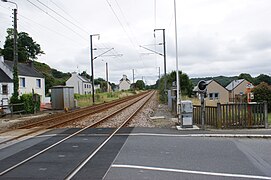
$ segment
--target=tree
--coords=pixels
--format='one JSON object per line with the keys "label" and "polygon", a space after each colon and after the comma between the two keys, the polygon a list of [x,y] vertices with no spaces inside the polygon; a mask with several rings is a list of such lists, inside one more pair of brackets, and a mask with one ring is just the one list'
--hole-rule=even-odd
{"label": "tree", "polygon": [[[189,78],[187,74],[183,73],[180,71],[179,70],[180,88],[182,95],[186,95],[190,97],[192,94],[193,86],[192,82]],[[163,92],[165,91],[164,87],[164,83],[165,79],[164,76],[160,79],[159,84],[159,86],[158,86],[160,93],[160,100],[166,102],[167,97],[165,93]],[[171,89],[173,82],[176,82],[176,71],[172,71],[169,75],[168,73],[166,78],[167,82],[167,89]]]}
{"label": "tree", "polygon": [[[26,32],[21,32],[19,33],[18,34],[18,43],[17,41],[18,49],[18,61],[20,62],[24,62],[37,59],[37,56],[45,53],[41,50],[41,49],[40,45],[35,42]],[[2,50],[2,54],[6,60],[13,60],[13,39],[14,31],[12,28],[8,28],[7,30],[7,34],[4,46],[4,49]]]}
{"label": "tree", "polygon": [[271,85],[271,77],[267,75],[263,74],[261,74],[255,78],[255,84],[257,85],[261,83],[262,82],[264,82],[268,84],[269,85]]}
{"label": "tree", "polygon": [[252,92],[254,92],[254,101],[259,102],[267,101],[268,105],[268,109],[270,113],[271,109],[271,86],[264,82],[261,83],[257,86],[252,89]]}
{"label": "tree", "polygon": [[87,78],[87,79],[91,79],[91,76],[85,71],[81,72],[83,73],[79,73],[79,75]]}
{"label": "tree", "polygon": [[137,80],[135,84],[135,88],[141,90],[143,90],[145,88],[145,84],[143,80]]}
{"label": "tree", "polygon": [[253,77],[249,74],[245,73],[241,73],[238,77],[238,79],[244,79],[252,83],[253,84],[255,84],[254,81]]}
{"label": "tree", "polygon": [[94,84],[97,85],[99,84],[101,89],[101,92],[106,92],[107,90],[107,82],[102,78],[97,78],[99,79],[94,79]]}

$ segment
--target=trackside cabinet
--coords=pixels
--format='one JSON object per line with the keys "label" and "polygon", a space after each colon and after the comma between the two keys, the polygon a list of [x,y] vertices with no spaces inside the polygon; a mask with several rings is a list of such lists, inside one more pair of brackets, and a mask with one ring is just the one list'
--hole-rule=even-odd
{"label": "trackside cabinet", "polygon": [[193,126],[193,106],[192,101],[188,100],[184,101],[181,101],[181,115],[182,127],[185,128],[192,128]]}

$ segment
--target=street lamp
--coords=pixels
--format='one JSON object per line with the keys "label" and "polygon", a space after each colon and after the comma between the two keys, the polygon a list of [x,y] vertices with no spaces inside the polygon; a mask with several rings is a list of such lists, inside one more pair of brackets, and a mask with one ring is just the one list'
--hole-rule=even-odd
{"label": "street lamp", "polygon": [[13,59],[14,63],[13,70],[13,75],[14,91],[14,95],[17,99],[18,97],[18,93],[19,85],[17,63],[18,65],[18,55],[17,38],[17,11],[18,7],[17,3],[7,0],[0,0],[3,2],[7,2],[15,5],[16,7],[17,8],[13,9],[14,21],[14,28],[13,46],[14,44],[13,51]]}
{"label": "street lamp", "polygon": [[181,115],[181,109],[178,109],[183,107],[180,107],[180,94],[181,96],[180,86],[179,81],[180,83],[179,77],[178,60],[178,43],[177,38],[178,40],[177,35],[177,26],[176,9],[176,0],[174,0],[174,12],[175,28],[175,46],[176,62],[176,72],[177,94],[177,115],[179,116],[178,119]]}

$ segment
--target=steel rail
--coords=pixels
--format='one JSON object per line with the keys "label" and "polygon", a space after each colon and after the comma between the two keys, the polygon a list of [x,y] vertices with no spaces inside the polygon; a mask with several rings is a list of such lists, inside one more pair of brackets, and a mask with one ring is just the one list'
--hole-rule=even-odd
{"label": "steel rail", "polygon": [[[43,126],[38,128],[36,128],[33,130],[22,134],[6,140],[1,142],[0,141],[0,146],[1,144],[5,144],[7,143],[23,137],[36,133],[40,131],[57,127],[61,125],[62,125],[73,122],[79,119],[81,119],[87,116],[97,113],[101,112],[116,105],[116,103],[113,103],[108,106],[104,106],[100,108],[102,109],[97,109],[91,112],[88,112],[84,114],[77,114],[79,115],[75,117],[71,117],[71,115],[68,116],[68,119],[60,122],[55,123],[52,125]],[[147,94],[144,93],[143,95],[141,94],[138,96],[133,96],[135,97],[128,99],[131,100],[133,104],[134,100],[136,101],[136,99],[141,97],[142,95],[143,97]],[[121,104],[125,102],[127,102],[127,98],[125,101],[124,99],[121,103],[117,103],[117,105]],[[32,126],[30,125],[29,125],[24,126],[29,128]],[[43,122],[46,123],[47,123],[50,121],[51,123],[51,120]],[[40,123],[36,123],[38,124],[42,124],[41,121]],[[24,128],[20,128],[18,129],[22,129]]]}
{"label": "steel rail", "polygon": [[[0,176],[2,176],[7,173],[18,167],[31,160],[40,155],[56,146],[69,139],[88,129],[97,125],[97,123],[102,123],[100,122],[104,121],[112,116],[113,115],[109,115],[105,117],[101,119],[101,120],[83,128],[70,135],[55,143],[40,151],[24,160],[16,164],[1,172],[0,171]],[[115,114],[114,115],[120,112],[129,107],[135,103],[133,102],[128,104],[131,105],[129,106],[127,105],[126,107],[116,111],[111,114]],[[151,94],[151,95],[155,94],[152,92],[148,92],[150,93],[145,94],[142,98],[137,100],[137,102],[149,95]]]}
{"label": "steel rail", "polygon": [[[35,122],[20,126],[18,128],[10,129],[3,131],[0,132],[0,134],[1,134],[13,131],[15,129],[28,129],[32,126],[36,126],[40,124],[47,123],[45,122],[53,121],[60,118],[70,117],[71,115],[80,114],[83,112],[88,112],[88,111],[102,107],[106,107],[108,104],[108,106],[112,105],[112,106],[120,104],[127,101],[128,100],[135,98],[141,95],[147,93],[146,92],[139,94],[131,96],[130,96],[123,98],[102,104],[100,104],[83,108],[78,110],[73,111],[65,113],[63,113],[56,115],[50,115],[48,118],[44,117],[41,118],[45,120],[43,120],[36,122]],[[45,119],[43,118],[47,118]],[[54,117],[51,117],[52,116]]]}
{"label": "steel rail", "polygon": [[152,92],[147,99],[143,102],[141,106],[136,109],[123,123],[117,128],[116,129],[108,138],[104,140],[102,144],[93,152],[83,161],[67,176],[66,176],[65,180],[69,180],[73,178],[89,161],[90,159],[94,157],[101,148],[104,147],[104,146],[117,132],[131,121],[131,120],[144,106],[154,94],[154,92]]}

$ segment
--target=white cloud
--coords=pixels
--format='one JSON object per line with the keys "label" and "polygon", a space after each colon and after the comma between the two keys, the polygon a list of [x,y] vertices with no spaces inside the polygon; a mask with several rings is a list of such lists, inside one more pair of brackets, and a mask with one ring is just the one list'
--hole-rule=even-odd
{"label": "white cloud", "polygon": [[[76,1],[68,0],[64,2],[59,0],[41,1],[81,28],[79,28],[66,21],[36,1],[30,0],[52,16],[58,19],[60,23],[26,1],[13,0],[18,3],[19,9],[19,30],[27,32],[39,44],[46,54],[41,56],[39,60],[48,64],[54,68],[67,72],[68,71],[86,70],[90,73],[90,66],[89,35],[99,33],[102,39],[93,38],[93,44],[100,49],[94,52],[97,56],[106,50],[100,48],[116,48],[106,55],[123,54],[123,57],[101,57],[95,60],[94,64],[95,70],[95,77],[105,77],[105,61],[109,66],[109,80],[118,83],[123,74],[127,74],[129,79],[132,79],[132,68],[136,73],[136,78],[141,79],[143,75],[148,83],[154,83],[158,75],[158,67],[161,67],[161,74],[163,74],[163,57],[158,55],[145,55],[139,54],[149,52],[139,47],[139,45],[153,44],[162,42],[162,33],[156,32],[156,42],[153,36],[153,28],[166,28],[167,73],[175,69],[175,52],[173,6],[173,1],[156,0],[156,17],[154,9],[154,1],[138,0],[108,0],[119,19],[117,19],[106,1]],[[177,4],[179,59],[179,68],[192,77],[226,75],[238,75],[243,72],[255,75],[262,73],[270,74],[271,63],[270,59],[271,43],[271,26],[268,20],[271,18],[271,2],[267,0],[194,0],[179,0]],[[11,27],[12,4],[0,2],[0,20],[0,46],[4,45],[6,28]],[[163,53],[162,46],[150,46],[150,48]]]}

